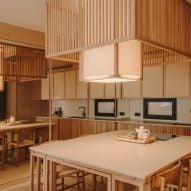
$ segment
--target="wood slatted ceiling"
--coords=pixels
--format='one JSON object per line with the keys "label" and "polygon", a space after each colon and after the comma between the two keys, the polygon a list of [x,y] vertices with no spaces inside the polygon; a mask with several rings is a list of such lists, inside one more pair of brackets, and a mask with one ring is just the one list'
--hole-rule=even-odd
{"label": "wood slatted ceiling", "polygon": [[143,62],[143,66],[145,67],[150,66],[154,66],[164,64],[168,64],[181,63],[189,61],[191,61],[191,58],[169,51],[152,46],[147,44],[143,44],[142,48]]}
{"label": "wood slatted ceiling", "polygon": [[136,38],[137,38],[150,43],[165,47],[165,48],[173,50],[189,56],[191,56],[191,23],[190,25],[191,19],[191,6],[183,0],[136,0]]}
{"label": "wood slatted ceiling", "polygon": [[5,44],[1,43],[0,46],[0,75],[4,77],[5,80],[24,80],[28,79],[45,78],[47,77],[47,63],[45,58],[45,54],[44,50],[36,49],[29,48],[12,45]]}
{"label": "wood slatted ceiling", "polygon": [[79,51],[87,48],[96,47],[101,45],[105,45],[110,43],[134,37],[135,29],[135,0],[69,0],[51,0],[47,2],[47,16],[46,39],[46,53],[48,58],[52,58],[62,56],[69,53],[79,52]]}

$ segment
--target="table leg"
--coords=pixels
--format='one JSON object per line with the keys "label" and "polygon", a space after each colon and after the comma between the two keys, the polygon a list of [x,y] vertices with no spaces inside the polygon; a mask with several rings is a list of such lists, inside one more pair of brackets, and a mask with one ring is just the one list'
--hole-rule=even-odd
{"label": "table leg", "polygon": [[34,164],[35,158],[31,152],[30,157],[30,191],[34,191]]}

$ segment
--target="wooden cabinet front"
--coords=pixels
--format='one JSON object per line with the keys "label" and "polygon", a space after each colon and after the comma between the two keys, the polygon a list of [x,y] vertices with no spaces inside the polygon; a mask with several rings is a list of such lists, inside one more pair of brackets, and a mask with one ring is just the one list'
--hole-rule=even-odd
{"label": "wooden cabinet front", "polygon": [[142,81],[131,81],[133,82],[128,82],[122,83],[122,98],[126,99],[127,98],[141,98],[142,96]]}
{"label": "wooden cabinet front", "polygon": [[65,99],[75,99],[76,97],[76,71],[69,71],[65,72]]}
{"label": "wooden cabinet front", "polygon": [[77,88],[76,86],[77,90],[77,99],[87,99],[88,97],[88,83],[86,82],[79,81],[79,71],[77,71]]}
{"label": "wooden cabinet front", "polygon": [[[41,100],[49,100],[49,76],[48,74],[46,79],[42,79],[41,82]],[[51,86],[53,89],[53,78],[51,75]],[[50,92],[53,93],[53,91]],[[51,96],[52,98],[52,95]]]}
{"label": "wooden cabinet front", "polygon": [[143,97],[150,97],[159,98],[163,97],[163,66],[156,66],[152,67],[144,67],[143,72]]}
{"label": "wooden cabinet front", "polygon": [[57,72],[59,73],[54,73],[54,92],[53,96],[54,94],[53,98],[56,99],[64,99],[65,97],[65,73],[63,72]]}
{"label": "wooden cabinet front", "polygon": [[165,67],[165,97],[190,97],[190,74],[190,63],[188,62],[186,63],[182,63],[167,65]]}
{"label": "wooden cabinet front", "polygon": [[[113,99],[116,98],[120,99],[121,97],[121,83],[115,83],[117,84],[113,83],[106,83],[105,86],[105,97],[106,99],[109,98]],[[115,96],[115,92],[116,90],[116,94]]]}
{"label": "wooden cabinet front", "polygon": [[103,99],[104,97],[104,84],[102,83],[90,83],[90,98],[93,99]]}

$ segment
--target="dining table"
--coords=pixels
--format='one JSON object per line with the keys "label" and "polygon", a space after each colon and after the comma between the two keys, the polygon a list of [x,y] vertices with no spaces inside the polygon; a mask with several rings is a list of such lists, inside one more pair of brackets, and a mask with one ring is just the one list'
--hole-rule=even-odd
{"label": "dining table", "polygon": [[[150,190],[150,181],[152,176],[173,164],[181,160],[185,156],[191,153],[191,137],[187,136],[180,136],[164,141],[158,141],[148,144],[140,144],[129,142],[116,140],[117,131],[113,131],[105,133],[75,138],[76,139],[54,141],[36,146],[30,148],[31,157],[30,166],[30,178],[31,176],[30,185],[31,191],[40,189],[39,185],[37,189],[34,184],[40,185],[43,181],[43,190],[45,191],[56,190],[54,173],[52,169],[53,163],[57,163],[72,167],[105,177],[107,180],[107,191],[114,191],[118,190],[115,183],[120,182],[134,185],[138,187],[140,191],[145,191]],[[38,163],[36,172],[35,165],[36,161]],[[35,180],[35,173],[37,173],[37,180]],[[43,167],[40,167],[41,163]]]}

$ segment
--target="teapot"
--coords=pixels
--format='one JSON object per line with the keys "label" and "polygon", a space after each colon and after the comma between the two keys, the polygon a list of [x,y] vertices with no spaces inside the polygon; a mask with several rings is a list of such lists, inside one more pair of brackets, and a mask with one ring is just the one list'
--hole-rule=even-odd
{"label": "teapot", "polygon": [[150,133],[151,132],[147,129],[144,129],[144,126],[140,126],[139,128],[136,128],[136,131],[138,135],[138,137],[137,135],[138,139],[147,139],[149,137]]}

